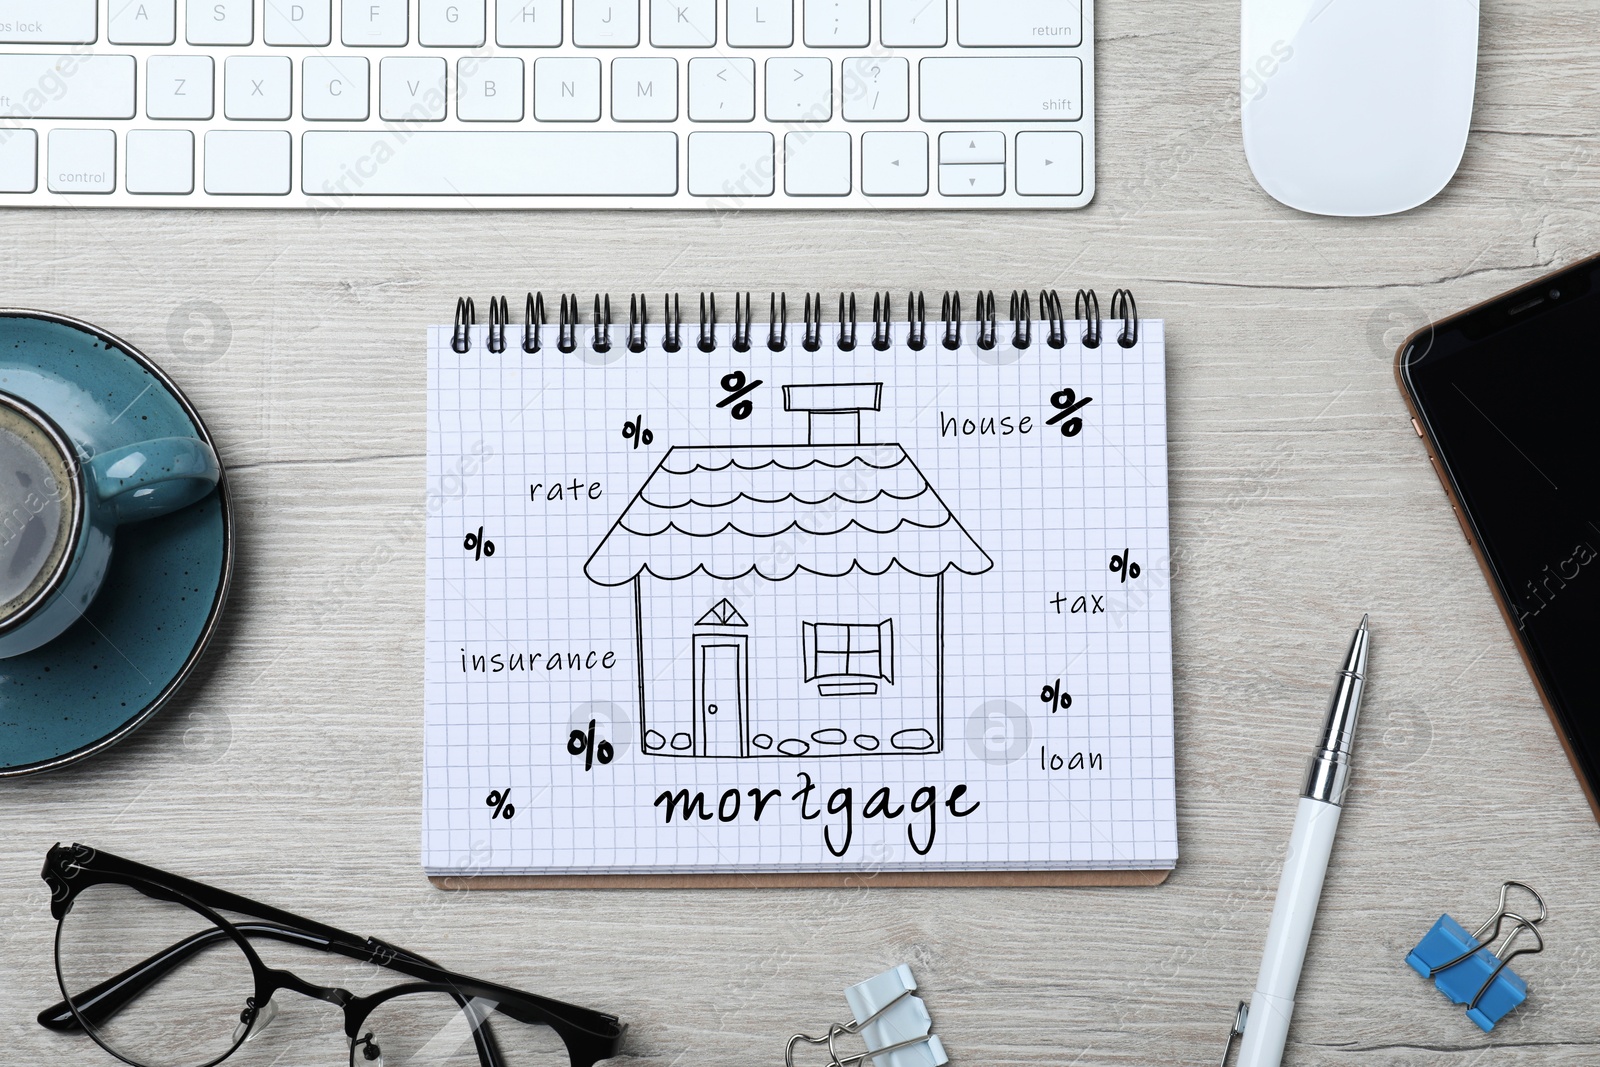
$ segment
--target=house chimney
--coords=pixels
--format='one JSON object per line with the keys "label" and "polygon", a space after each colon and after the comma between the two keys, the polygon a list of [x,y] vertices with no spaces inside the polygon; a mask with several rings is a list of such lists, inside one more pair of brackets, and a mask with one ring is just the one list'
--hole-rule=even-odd
{"label": "house chimney", "polygon": [[882,383],[787,385],[783,387],[785,411],[804,411],[808,413],[808,443],[814,445],[861,444],[860,412],[881,410]]}

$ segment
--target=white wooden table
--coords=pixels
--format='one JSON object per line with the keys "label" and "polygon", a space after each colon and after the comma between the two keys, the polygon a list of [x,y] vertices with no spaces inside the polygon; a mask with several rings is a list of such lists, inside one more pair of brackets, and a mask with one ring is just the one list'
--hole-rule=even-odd
{"label": "white wooden table", "polygon": [[[632,1025],[627,1051],[643,1064],[779,1063],[787,1035],[843,1016],[842,987],[902,960],[912,965],[957,1064],[1201,1064],[1214,1062],[1237,1000],[1252,988],[1298,781],[1340,653],[1362,611],[1373,612],[1375,647],[1356,775],[1300,995],[1288,1062],[1295,1065],[1594,1064],[1600,1056],[1600,835],[1405,414],[1390,370],[1394,345],[1409,329],[1596,250],[1600,228],[1600,8],[1581,0],[1486,0],[1475,124],[1459,179],[1431,205],[1382,222],[1311,219],[1274,204],[1252,184],[1240,147],[1236,93],[1237,4],[1103,0],[1099,7],[1100,195],[1087,211],[1053,214],[808,217],[794,215],[5,213],[0,218],[3,302],[81,315],[143,347],[187,389],[218,437],[238,501],[239,573],[222,635],[192,690],[123,747],[66,773],[0,786],[0,1047],[8,1064],[111,1064],[85,1040],[43,1032],[32,1015],[56,998],[47,899],[36,873],[51,842],[81,840],[428,952],[464,969],[618,1013]],[[1161,889],[440,893],[418,868],[422,721],[424,326],[448,318],[456,294],[661,291],[995,289],[1133,286],[1145,314],[1168,319],[1181,866]],[[1533,990],[1518,1014],[1485,1037],[1401,961],[1442,910],[1474,924],[1508,876],[1532,881],[1551,901],[1547,953],[1519,962]]]}

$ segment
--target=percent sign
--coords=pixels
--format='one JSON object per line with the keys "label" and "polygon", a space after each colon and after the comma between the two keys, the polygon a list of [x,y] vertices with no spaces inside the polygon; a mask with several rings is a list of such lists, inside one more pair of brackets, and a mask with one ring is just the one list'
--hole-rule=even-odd
{"label": "percent sign", "polygon": [[715,405],[720,409],[732,406],[731,414],[735,420],[747,420],[753,413],[753,402],[744,398],[765,383],[761,380],[748,381],[745,373],[736,371],[726,375],[721,380],[721,387],[728,395]]}
{"label": "percent sign", "polygon": [[1064,437],[1075,437],[1083,430],[1083,421],[1081,417],[1077,417],[1073,414],[1093,402],[1093,397],[1085,397],[1080,401],[1073,388],[1062,388],[1051,395],[1051,405],[1057,409],[1057,413],[1048,420],[1048,425],[1055,425],[1061,422],[1060,431]]}
{"label": "percent sign", "polygon": [[594,761],[606,766],[613,761],[615,753],[610,742],[602,739],[597,743],[595,738],[596,720],[591,719],[588,725],[587,732],[575,729],[571,732],[567,745],[569,755],[585,757],[585,771],[592,771]]}
{"label": "percent sign", "polygon": [[1119,574],[1121,584],[1125,583],[1130,578],[1137,579],[1142,572],[1139,564],[1130,560],[1128,550],[1124,549],[1123,553],[1112,555],[1109,565],[1109,571]]}
{"label": "percent sign", "polygon": [[485,557],[492,557],[496,550],[494,542],[485,538],[483,534],[483,528],[481,525],[475,533],[467,532],[462,545],[466,551],[474,553],[474,560],[480,560]]}
{"label": "percent sign", "polygon": [[1052,713],[1058,710],[1064,710],[1071,707],[1073,698],[1062,686],[1060,678],[1043,686],[1041,693],[1041,701],[1051,706]]}
{"label": "percent sign", "polygon": [[496,790],[489,792],[484,804],[494,809],[490,819],[500,818],[511,820],[515,813],[515,807],[510,802],[510,792],[508,788],[502,790]]}
{"label": "percent sign", "polygon": [[625,422],[622,431],[622,437],[626,440],[633,440],[633,449],[637,450],[641,443],[648,446],[654,442],[654,433],[643,426],[641,414],[633,420]]}

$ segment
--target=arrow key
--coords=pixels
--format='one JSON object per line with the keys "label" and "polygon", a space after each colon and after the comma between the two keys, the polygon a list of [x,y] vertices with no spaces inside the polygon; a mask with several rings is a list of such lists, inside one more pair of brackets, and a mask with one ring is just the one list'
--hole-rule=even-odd
{"label": "arrow key", "polygon": [[1006,162],[1006,138],[1004,133],[999,131],[951,131],[940,134],[939,152],[941,164],[1002,164]]}
{"label": "arrow key", "polygon": [[939,186],[941,195],[969,197],[978,196],[999,196],[1004,194],[1006,187],[1006,166],[1002,164],[942,164],[939,169]]}
{"label": "arrow key", "polygon": [[921,132],[875,132],[862,135],[862,192],[869,196],[922,196],[928,193],[928,136]]}
{"label": "arrow key", "polygon": [[1019,133],[1017,137],[1017,193],[1027,196],[1079,196],[1084,188],[1083,139],[1080,133],[1068,131]]}

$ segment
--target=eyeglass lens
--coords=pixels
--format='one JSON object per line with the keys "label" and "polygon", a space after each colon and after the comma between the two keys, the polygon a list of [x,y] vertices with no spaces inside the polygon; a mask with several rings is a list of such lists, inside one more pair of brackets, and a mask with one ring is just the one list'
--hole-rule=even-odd
{"label": "eyeglass lens", "polygon": [[[88,886],[77,895],[57,928],[56,963],[63,993],[95,1040],[113,1053],[141,1067],[204,1067],[228,1055],[244,1036],[240,1017],[251,1013],[256,980],[249,960],[236,941],[203,914],[181,903],[153,898],[129,886],[105,883]],[[179,960],[139,994],[106,1011],[115,994],[101,986],[157,957]]]}

